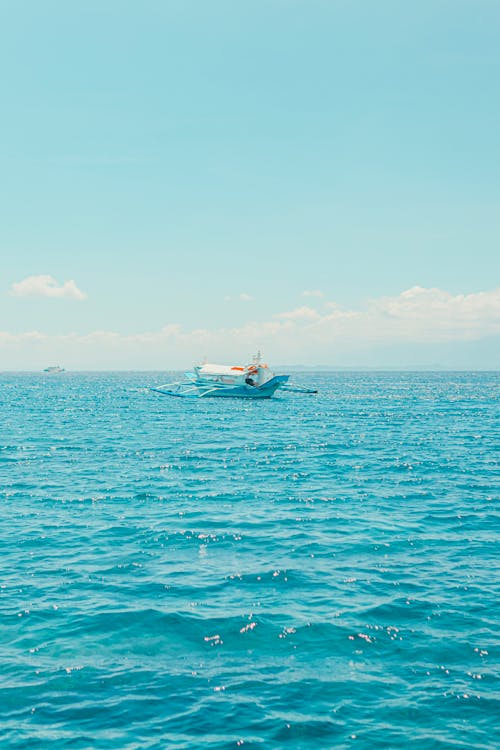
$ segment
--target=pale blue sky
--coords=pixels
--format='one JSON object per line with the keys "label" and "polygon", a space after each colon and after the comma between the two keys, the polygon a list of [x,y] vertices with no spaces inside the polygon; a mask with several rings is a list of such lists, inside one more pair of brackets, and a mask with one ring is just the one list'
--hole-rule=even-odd
{"label": "pale blue sky", "polygon": [[[1,132],[0,243],[1,263],[0,330],[15,336],[36,329],[49,337],[109,330],[127,337],[178,323],[184,331],[272,324],[279,315],[306,306],[324,317],[329,301],[348,311],[365,311],[369,300],[396,297],[411,287],[438,288],[454,297],[492,291],[499,286],[500,173],[500,3],[495,0],[423,0],[414,4],[392,0],[254,0],[28,1],[0,1]],[[86,300],[10,295],[11,285],[36,275],[51,275],[61,284],[73,278]],[[479,303],[486,325],[471,338],[495,335],[500,315],[496,299],[472,297],[473,317]],[[300,344],[285,361],[342,362]],[[16,366],[38,366],[45,356],[66,353],[61,343],[31,361],[28,347]],[[87,361],[74,361],[74,366],[101,366],[100,353],[89,350]],[[138,351],[118,359],[123,366],[134,366]],[[414,359],[417,363],[425,336],[418,332]],[[304,297],[304,290],[322,290],[324,297]],[[0,368],[9,366],[8,354],[3,354]],[[176,363],[173,351],[166,365]]]}

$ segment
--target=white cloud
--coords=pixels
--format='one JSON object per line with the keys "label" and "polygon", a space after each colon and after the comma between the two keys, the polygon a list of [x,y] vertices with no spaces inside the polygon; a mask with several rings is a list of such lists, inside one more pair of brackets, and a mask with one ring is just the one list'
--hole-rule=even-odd
{"label": "white cloud", "polygon": [[387,332],[397,333],[421,340],[431,340],[438,341],[460,339],[468,340],[495,334],[500,332],[500,287],[494,290],[474,293],[453,295],[446,291],[436,288],[425,288],[415,286],[394,297],[384,297],[371,301],[367,313],[371,320],[377,321]]}
{"label": "white cloud", "polygon": [[279,319],[287,320],[300,321],[316,321],[321,319],[320,314],[315,310],[307,306],[302,306],[291,311],[276,314],[275,317]]}
{"label": "white cloud", "polygon": [[52,276],[45,274],[29,276],[19,282],[12,283],[10,293],[14,296],[34,296],[50,298],[67,298],[81,300],[85,299],[87,295],[78,288],[74,280],[65,281],[63,284],[59,284]]}
{"label": "white cloud", "polygon": [[326,295],[320,290],[305,290],[302,292],[302,296],[307,297],[311,297],[322,298]]}

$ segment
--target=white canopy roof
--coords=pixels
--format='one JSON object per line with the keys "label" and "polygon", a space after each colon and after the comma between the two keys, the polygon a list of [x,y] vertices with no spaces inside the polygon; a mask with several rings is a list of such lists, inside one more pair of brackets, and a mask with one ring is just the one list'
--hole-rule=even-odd
{"label": "white canopy roof", "polygon": [[233,367],[225,365],[209,364],[208,363],[200,366],[196,367],[197,372],[202,375],[214,375],[235,376],[239,376],[243,375],[247,368],[241,368],[234,369]]}

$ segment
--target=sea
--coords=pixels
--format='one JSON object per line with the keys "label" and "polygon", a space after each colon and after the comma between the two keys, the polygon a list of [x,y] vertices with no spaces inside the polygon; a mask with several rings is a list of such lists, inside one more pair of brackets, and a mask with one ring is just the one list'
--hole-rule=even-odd
{"label": "sea", "polygon": [[292,378],[297,385],[317,388],[317,395],[279,392],[270,400],[170,398],[147,390],[172,378],[172,373],[4,373],[0,375],[0,749],[93,749],[104,750],[265,748],[367,750],[382,748],[497,750],[500,746],[500,628],[499,471],[500,373],[488,372],[341,372],[299,372]]}

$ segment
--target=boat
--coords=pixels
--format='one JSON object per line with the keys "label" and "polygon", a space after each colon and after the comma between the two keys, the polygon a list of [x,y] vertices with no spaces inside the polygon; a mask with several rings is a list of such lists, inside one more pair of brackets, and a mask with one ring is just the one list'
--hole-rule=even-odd
{"label": "boat", "polygon": [[185,373],[185,379],[155,387],[149,390],[164,395],[186,397],[230,397],[260,399],[270,399],[278,389],[312,393],[317,392],[312,390],[289,388],[287,384],[290,375],[276,375],[263,361],[259,351],[253,358],[252,363],[244,366],[212,364],[208,362],[195,366],[193,371]]}
{"label": "boat", "polygon": [[43,370],[43,372],[51,374],[56,374],[61,373],[65,371],[63,367],[57,366],[49,366]]}

